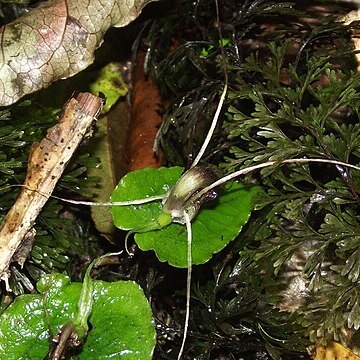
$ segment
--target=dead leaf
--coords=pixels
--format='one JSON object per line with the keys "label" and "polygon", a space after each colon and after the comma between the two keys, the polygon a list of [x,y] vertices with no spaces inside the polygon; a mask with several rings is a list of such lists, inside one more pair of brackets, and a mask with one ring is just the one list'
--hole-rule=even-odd
{"label": "dead leaf", "polygon": [[131,120],[130,124],[127,144],[126,148],[127,152],[126,154],[129,160],[129,171],[149,167],[157,168],[161,166],[161,153],[159,157],[153,150],[156,136],[162,120],[160,104],[161,106],[162,100],[159,91],[151,79],[146,77],[144,73],[144,68],[145,52],[138,54],[136,67],[133,76],[133,86],[131,106]]}
{"label": "dead leaf", "polygon": [[31,230],[38,215],[50,196],[67,163],[80,143],[91,127],[92,123],[101,110],[103,100],[89,93],[81,93],[70,99],[65,105],[59,123],[48,130],[46,135],[39,144],[34,145],[29,157],[27,173],[23,189],[12,207],[7,214],[3,223],[0,228],[0,279],[7,281],[7,272],[14,255],[20,247],[24,239]]}
{"label": "dead leaf", "polygon": [[[99,158],[101,162],[99,167],[87,169],[89,176],[96,176],[99,180],[98,186],[92,190],[94,195],[94,200],[98,202],[107,202],[120,178],[126,174],[127,170],[127,164],[124,157],[125,140],[127,133],[128,121],[129,123],[127,100],[119,102],[109,113],[102,116],[97,123],[97,131],[88,148],[92,157]],[[92,206],[91,211],[92,218],[98,231],[111,241],[115,228],[109,208],[110,207]]]}
{"label": "dead leaf", "polygon": [[316,348],[316,354],[314,360],[360,360],[360,358],[351,351],[338,343],[334,342],[330,342],[327,346],[318,345]]}
{"label": "dead leaf", "polygon": [[[89,88],[93,94],[104,94],[106,101],[102,111],[102,115],[97,122],[97,128],[91,142],[86,150],[92,157],[101,160],[97,167],[88,167],[88,175],[98,178],[98,184],[93,190],[94,200],[98,202],[108,202],[115,187],[121,177],[125,175],[127,168],[125,164],[124,151],[125,141],[129,120],[129,113],[127,95],[129,90],[128,85],[124,80],[128,73],[128,67],[123,63],[115,62],[111,62],[101,69],[92,83]],[[116,228],[113,222],[109,207],[97,206],[91,206],[91,216],[98,231],[110,241],[111,241]]]}
{"label": "dead leaf", "polygon": [[83,70],[93,62],[95,49],[102,43],[105,32],[111,27],[122,27],[128,24],[138,16],[145,5],[153,0],[108,0],[104,1],[96,0],[53,0],[43,4],[11,23],[4,26],[0,29],[1,46],[0,61],[0,106],[10,105],[25,95],[46,87],[56,80],[69,77]]}

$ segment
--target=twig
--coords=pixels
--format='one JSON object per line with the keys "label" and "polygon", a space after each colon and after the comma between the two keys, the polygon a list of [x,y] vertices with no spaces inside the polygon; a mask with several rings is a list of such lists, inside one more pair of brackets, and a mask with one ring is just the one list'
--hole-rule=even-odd
{"label": "twig", "polygon": [[94,120],[101,110],[103,100],[89,93],[80,93],[73,97],[65,104],[58,124],[48,130],[46,135],[40,143],[33,145],[29,158],[27,173],[23,189],[9,212],[0,228],[0,279],[4,279],[8,290],[8,269],[14,254],[20,246],[27,233],[31,231],[38,215],[52,193],[67,164],[76,149],[90,129]]}

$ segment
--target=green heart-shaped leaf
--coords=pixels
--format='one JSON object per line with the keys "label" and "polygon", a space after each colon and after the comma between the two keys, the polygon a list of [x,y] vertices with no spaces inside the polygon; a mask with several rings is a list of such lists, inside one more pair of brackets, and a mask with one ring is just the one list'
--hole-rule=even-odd
{"label": "green heart-shaped leaf", "polygon": [[[151,359],[155,343],[155,331],[150,307],[140,287],[136,283],[121,281],[110,283],[99,281],[94,281],[93,303],[92,310],[89,320],[92,325],[80,354],[71,358],[88,360],[121,358],[133,360],[144,359]],[[60,328],[75,316],[82,286],[82,283],[70,283],[69,278],[61,274],[52,274],[44,277],[38,284],[38,288],[41,294],[19,296],[5,311],[0,317],[0,358],[12,360],[24,359],[29,360],[43,359],[49,350],[51,337],[57,333]]]}
{"label": "green heart-shaped leaf", "polygon": [[[193,237],[192,242],[192,264],[202,264],[208,261],[214,254],[222,249],[237,236],[243,226],[247,221],[253,208],[252,199],[259,190],[257,186],[247,186],[233,182],[226,185],[217,199],[206,204],[192,222]],[[146,227],[155,222],[162,212],[161,201],[148,204],[132,206],[115,206],[111,209],[115,225],[122,229],[143,229],[135,237],[136,242],[142,250],[154,250],[160,261],[167,261],[170,265],[178,267],[187,267],[187,236],[185,226],[173,223],[159,230],[143,232]],[[174,168],[146,169],[134,171],[123,177],[114,191],[111,200],[116,201],[134,200],[167,193],[181,175],[183,169],[179,167]]]}
{"label": "green heart-shaped leaf", "polygon": [[[130,172],[122,178],[114,190],[111,197],[112,202],[128,201],[132,200],[145,199],[152,196],[159,195],[165,195],[175,183],[183,172],[184,168],[180,167],[173,167],[171,168],[158,168],[160,169],[146,168]],[[132,206],[112,206],[111,211],[115,226],[124,230],[129,230],[146,227],[158,218],[162,211],[161,201],[156,201],[147,204]]]}

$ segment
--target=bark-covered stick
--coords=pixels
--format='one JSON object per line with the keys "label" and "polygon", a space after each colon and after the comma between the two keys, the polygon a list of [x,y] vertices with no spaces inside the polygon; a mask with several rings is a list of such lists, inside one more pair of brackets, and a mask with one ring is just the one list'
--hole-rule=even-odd
{"label": "bark-covered stick", "polygon": [[9,266],[15,253],[21,245],[28,232],[32,230],[35,220],[52,193],[68,162],[84,137],[88,132],[94,120],[102,108],[102,100],[89,93],[80,93],[65,104],[58,124],[48,130],[46,135],[40,142],[33,145],[28,162],[27,174],[23,188],[19,196],[7,215],[0,229],[0,278],[7,282]]}

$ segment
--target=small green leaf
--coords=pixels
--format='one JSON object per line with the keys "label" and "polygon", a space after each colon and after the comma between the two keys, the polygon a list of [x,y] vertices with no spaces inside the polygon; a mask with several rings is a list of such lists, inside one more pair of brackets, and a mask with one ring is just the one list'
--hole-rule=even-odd
{"label": "small green leaf", "polygon": [[[133,171],[124,176],[114,190],[110,200],[114,202],[121,201],[126,201],[142,199],[157,195],[165,195],[175,183],[181,175],[184,169],[181,167],[174,167],[170,168],[163,168],[155,169],[149,168]],[[111,211],[113,216],[114,224],[119,228],[125,230],[129,230],[146,227],[157,219],[160,215],[162,211],[161,201],[155,201],[144,205],[128,206],[112,206]]]}
{"label": "small green leaf", "polygon": [[[192,264],[202,264],[208,261],[214,253],[218,252],[237,236],[243,226],[247,221],[251,213],[253,196],[258,192],[259,187],[247,186],[235,182],[227,184],[221,191],[221,195],[214,201],[207,203],[192,222],[193,237],[192,242]],[[173,168],[149,169],[140,170],[130,173],[123,178],[113,192],[112,201],[133,200],[166,193],[181,175],[182,168]],[[170,265],[178,267],[187,267],[187,236],[185,226],[173,223],[159,230],[139,233],[135,235],[135,241],[142,250],[154,250],[160,261],[167,261]],[[162,213],[162,206],[160,201],[155,203],[133,206],[113,207],[112,212],[115,225],[123,229],[140,229],[150,227],[151,223],[156,221]]]}
{"label": "small green leaf", "polygon": [[106,100],[105,104],[103,108],[103,113],[108,112],[112,106],[116,103],[119,98],[125,96],[128,91],[128,87],[123,79],[123,67],[120,63],[112,62],[107,65],[100,70],[96,79],[90,86],[91,92],[97,97],[100,93],[105,94]]}
{"label": "small green leaf", "polygon": [[133,360],[144,359],[151,359],[156,340],[156,335],[150,307],[139,285],[131,281],[121,281],[110,283],[99,281],[94,281],[94,301],[93,310],[89,320],[92,326],[80,355],[78,359],[82,360],[99,359],[110,359],[119,358]]}
{"label": "small green leaf", "polygon": [[[75,359],[108,359],[112,358],[141,359],[151,359],[152,352],[155,345],[155,332],[152,317],[151,310],[141,289],[136,283],[120,281],[112,283],[100,281],[94,281],[93,303],[92,312],[89,319],[92,326],[81,352]],[[42,294],[19,296],[6,310],[0,317],[0,358],[34,360],[42,359],[48,352],[52,335],[55,335],[60,328],[75,316],[82,286],[82,283],[70,283],[69,278],[61,274],[47,275],[38,282],[38,289]]]}
{"label": "small green leaf", "polygon": [[43,295],[22,295],[17,298],[1,316],[0,331],[0,358],[6,358],[10,360],[25,359],[42,359],[49,348],[49,333],[45,326],[45,316],[43,308]]}

